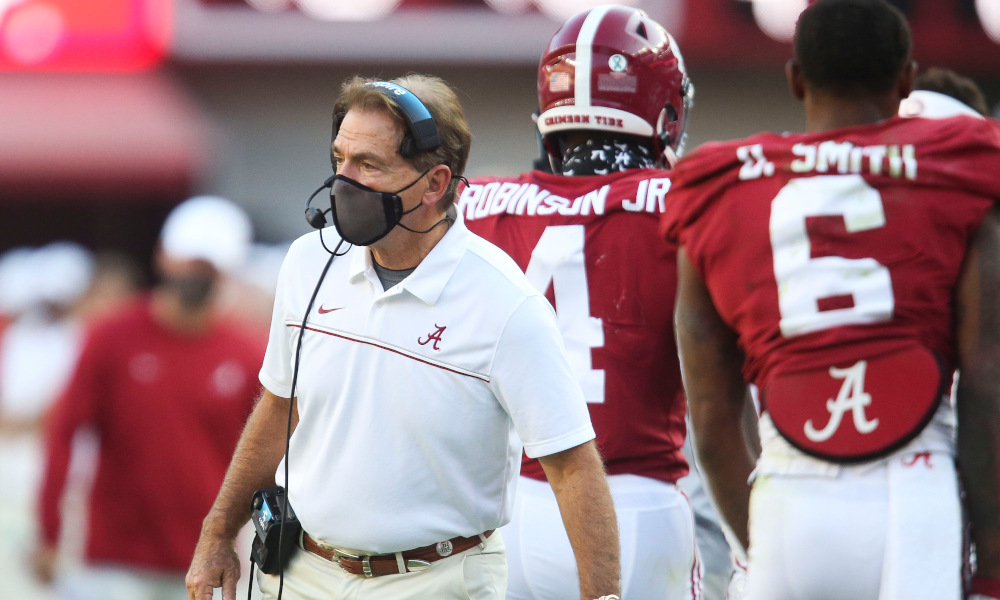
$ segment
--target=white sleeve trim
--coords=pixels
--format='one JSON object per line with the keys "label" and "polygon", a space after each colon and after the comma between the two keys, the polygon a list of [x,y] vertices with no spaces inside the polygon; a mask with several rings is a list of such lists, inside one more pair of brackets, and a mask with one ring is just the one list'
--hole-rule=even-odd
{"label": "white sleeve trim", "polygon": [[596,435],[592,425],[588,422],[586,425],[552,440],[524,446],[525,454],[530,458],[536,458],[558,453],[580,445],[596,438]]}
{"label": "white sleeve trim", "polygon": [[284,385],[272,378],[262,370],[259,373],[258,379],[265,389],[276,396],[283,398],[289,398],[291,393],[291,385]]}

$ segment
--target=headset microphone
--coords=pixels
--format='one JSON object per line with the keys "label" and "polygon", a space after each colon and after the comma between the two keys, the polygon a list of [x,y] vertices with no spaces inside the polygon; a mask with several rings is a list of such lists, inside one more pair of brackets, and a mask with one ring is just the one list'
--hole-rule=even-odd
{"label": "headset microphone", "polygon": [[310,195],[305,204],[305,218],[309,225],[316,229],[323,229],[326,225],[325,215],[330,209],[324,211],[310,206],[313,199],[318,193],[325,189],[331,188],[336,175],[331,175],[324,183]]}

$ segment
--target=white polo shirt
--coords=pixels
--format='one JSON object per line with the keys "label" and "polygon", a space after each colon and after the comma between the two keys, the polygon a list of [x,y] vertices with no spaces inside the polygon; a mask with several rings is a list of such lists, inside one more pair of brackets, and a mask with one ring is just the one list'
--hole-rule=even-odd
{"label": "white polo shirt", "polygon": [[[291,504],[308,534],[342,547],[384,554],[424,546],[460,535],[471,536],[508,523],[523,444],[528,457],[545,456],[576,446],[595,437],[581,389],[570,371],[551,305],[531,286],[513,260],[493,245],[468,231],[460,217],[410,276],[385,292],[372,266],[369,248],[357,247],[333,261],[308,318],[296,387],[300,420],[291,440],[288,487]],[[328,257],[316,231],[294,241],[281,269],[266,356],[260,374],[260,382],[276,396],[290,396],[294,354],[303,313]],[[332,227],[324,232],[329,247],[337,238]],[[283,463],[275,474],[278,485],[284,485]]]}

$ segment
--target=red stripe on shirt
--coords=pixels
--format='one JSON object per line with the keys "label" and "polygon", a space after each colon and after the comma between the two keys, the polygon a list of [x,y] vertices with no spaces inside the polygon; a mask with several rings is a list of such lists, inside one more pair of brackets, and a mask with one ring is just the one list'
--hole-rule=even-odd
{"label": "red stripe on shirt", "polygon": [[[479,379],[485,382],[489,383],[489,377],[476,374],[464,373],[408,354],[399,350],[368,340],[362,340],[343,335],[316,329],[307,326],[305,329],[311,331],[328,335],[349,341],[357,342],[393,352],[400,355],[425,364],[456,374]],[[301,329],[301,325],[289,324],[287,326]]]}

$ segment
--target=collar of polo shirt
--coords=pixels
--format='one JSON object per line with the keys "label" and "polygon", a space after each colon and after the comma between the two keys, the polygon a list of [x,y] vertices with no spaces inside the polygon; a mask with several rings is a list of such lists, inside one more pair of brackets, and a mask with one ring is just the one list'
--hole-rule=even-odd
{"label": "collar of polo shirt", "polygon": [[[446,214],[453,222],[446,233],[417,266],[416,270],[392,290],[406,290],[427,304],[432,306],[440,296],[463,254],[452,250],[462,245],[462,238],[471,234],[465,226],[463,216],[452,205]],[[373,266],[370,252],[353,252],[351,258],[349,273],[349,280],[354,283],[362,279]]]}

